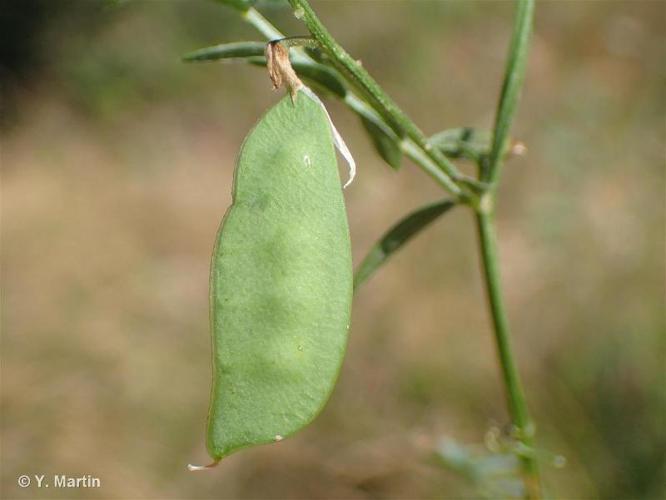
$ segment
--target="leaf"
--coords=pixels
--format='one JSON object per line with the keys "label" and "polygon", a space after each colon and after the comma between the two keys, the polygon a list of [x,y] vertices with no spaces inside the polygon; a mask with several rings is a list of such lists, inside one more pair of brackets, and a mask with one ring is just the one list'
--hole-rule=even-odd
{"label": "leaf", "polygon": [[489,152],[491,145],[492,135],[490,131],[483,131],[468,127],[460,127],[442,131],[430,137],[429,142],[433,147],[437,148],[446,155],[453,158],[467,158],[471,160],[477,161]]}
{"label": "leaf", "polygon": [[408,215],[386,232],[382,237],[371,249],[355,273],[354,284],[355,289],[364,282],[386,262],[390,256],[431,223],[454,206],[456,202],[449,200],[443,200],[420,208]]}
{"label": "leaf", "polygon": [[346,96],[347,90],[338,73],[334,70],[322,64],[306,62],[296,61],[291,64],[298,75],[310,81],[318,84],[335,95],[342,98]]}
{"label": "leaf", "polygon": [[[334,70],[324,65],[316,63],[303,61],[292,62],[292,67],[298,76],[320,89],[327,91],[341,98],[346,96],[347,90],[342,81],[338,73]],[[259,66],[266,66],[266,60],[262,57],[250,57],[247,61],[251,64]]]}
{"label": "leaf", "polygon": [[315,62],[323,63],[325,59],[325,55],[319,46],[308,46],[304,48],[306,54],[312,58]]}
{"label": "leaf", "polygon": [[250,41],[251,42],[244,42],[226,43],[200,49],[189,53],[182,56],[182,60],[186,62],[196,62],[213,61],[221,59],[236,58],[243,58],[255,56],[263,56],[266,43]]}
{"label": "leaf", "polygon": [[[246,42],[227,43],[203,48],[186,54],[181,58],[185,62],[208,62],[224,59],[243,58],[252,65],[266,66],[266,61],[264,54],[266,43],[250,41]],[[339,97],[345,98],[347,91],[339,74],[333,69],[321,64],[304,60],[292,61],[292,66],[298,75]]]}
{"label": "leaf", "polygon": [[350,238],[331,131],[326,113],[320,105],[303,93],[293,104],[287,96],[264,115],[247,137],[239,154],[234,177],[233,202],[222,223],[213,254],[210,281],[211,326],[213,338],[213,383],[206,446],[216,462],[235,451],[253,445],[275,442],[293,434],[313,420],[322,409],[332,392],[346,349],[353,285]]}
{"label": "leaf", "polygon": [[389,135],[379,126],[374,122],[361,115],[361,121],[378,153],[393,169],[398,170],[401,168],[402,160],[402,152],[400,147],[395,138]]}

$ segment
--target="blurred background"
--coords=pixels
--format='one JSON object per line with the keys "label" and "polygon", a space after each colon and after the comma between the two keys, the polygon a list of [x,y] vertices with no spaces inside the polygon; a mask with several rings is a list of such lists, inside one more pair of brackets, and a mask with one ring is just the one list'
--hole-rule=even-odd
{"label": "blurred background", "polygon": [[[339,383],[324,413],[302,433],[277,445],[254,448],[232,456],[211,473],[189,474],[184,465],[205,462],[204,434],[210,379],[207,286],[209,258],[218,224],[229,203],[234,158],[244,136],[263,111],[278,99],[264,71],[242,64],[185,65],[178,60],[184,52],[215,43],[262,38],[232,10],[206,0],[121,2],[24,0],[2,4],[2,290],[2,498],[237,499],[390,499],[478,498],[480,487],[432,459],[443,438],[481,451],[488,433],[509,423],[479,271],[473,219],[465,209],[454,209],[395,256],[355,297],[349,350]],[[539,1],[530,64],[514,135],[528,146],[528,154],[506,164],[498,209],[503,278],[518,360],[535,420],[545,483],[553,499],[663,499],[665,453],[664,171],[666,52],[664,3],[659,1]],[[335,35],[427,133],[464,125],[488,128],[492,122],[513,16],[513,3],[491,1],[325,1],[312,4]],[[345,191],[356,264],[386,228],[411,209],[442,196],[436,186],[411,163],[394,173],[375,153],[357,118],[332,99],[328,107],[360,166],[356,182]],[[19,474],[90,474],[101,479],[100,489],[48,490],[17,487]],[[274,2],[259,8],[287,34],[304,34],[302,24]]]}

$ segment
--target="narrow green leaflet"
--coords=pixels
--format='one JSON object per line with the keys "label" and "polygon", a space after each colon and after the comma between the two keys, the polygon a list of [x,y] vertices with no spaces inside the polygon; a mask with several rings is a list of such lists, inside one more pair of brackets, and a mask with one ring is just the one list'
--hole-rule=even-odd
{"label": "narrow green leaflet", "polygon": [[291,63],[294,71],[302,78],[328,91],[341,98],[346,96],[347,90],[338,72],[322,64],[307,62],[295,61]]}
{"label": "narrow green leaflet", "polygon": [[[264,54],[266,44],[262,42],[249,41],[245,42],[228,43],[207,47],[185,54],[181,59],[186,62],[208,62],[226,59],[245,59],[248,63],[259,66],[266,66],[266,60]],[[325,65],[301,58],[292,62],[292,66],[297,75],[320,89],[328,91],[341,98],[346,97],[347,89],[337,71]]]}
{"label": "narrow green leaflet", "polygon": [[325,110],[304,92],[299,92],[295,104],[286,96],[260,120],[245,140],[236,165],[232,204],[225,216],[218,234],[211,265],[210,286],[211,325],[213,340],[213,382],[207,432],[207,447],[215,462],[235,451],[253,445],[277,442],[293,434],[313,420],[322,409],[334,387],[346,349],[353,285],[349,230],[330,125]]}
{"label": "narrow green leaflet", "polygon": [[430,137],[429,144],[438,149],[447,156],[454,158],[459,158],[463,157],[475,161],[479,160],[488,153],[491,146],[492,136],[491,131],[479,130],[468,127],[460,127],[442,131]]}
{"label": "narrow green leaflet", "polygon": [[[347,90],[338,73],[334,70],[322,64],[315,63],[308,61],[291,61],[292,67],[299,77],[311,84],[318,90],[327,91],[338,97],[343,98],[346,96]],[[266,61],[265,57],[251,57],[246,60],[251,64],[259,66],[266,66]]]}
{"label": "narrow green leaflet", "polygon": [[181,59],[186,62],[197,62],[212,61],[231,58],[242,58],[254,56],[263,56],[266,44],[261,42],[247,41],[249,42],[243,42],[227,43],[203,48],[184,55]]}
{"label": "narrow green leaflet", "polygon": [[402,164],[402,152],[394,134],[389,135],[380,127],[374,122],[361,115],[361,121],[379,155],[384,159],[389,166],[396,170],[400,169]]}
{"label": "narrow green leaflet", "polygon": [[454,206],[456,202],[445,200],[421,207],[404,218],[385,233],[382,237],[371,249],[356,271],[354,279],[354,288],[356,289],[384,264],[391,255],[431,223]]}

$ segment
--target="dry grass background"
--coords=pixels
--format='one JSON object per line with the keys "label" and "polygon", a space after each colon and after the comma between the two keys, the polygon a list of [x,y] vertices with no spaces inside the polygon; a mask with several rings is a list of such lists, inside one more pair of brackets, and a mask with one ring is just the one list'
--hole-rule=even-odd
{"label": "dry grass background", "polygon": [[[429,451],[443,435],[468,443],[481,442],[488,427],[508,422],[480,281],[471,215],[457,208],[393,259],[355,298],[349,350],[339,385],[323,415],[300,435],[276,445],[248,450],[231,457],[211,474],[188,474],[185,463],[205,461],[204,428],[210,377],[207,313],[208,262],[217,225],[229,202],[234,157],[244,134],[276,97],[262,71],[241,65],[186,66],[177,61],[180,54],[208,43],[259,38],[230,11],[207,2],[131,2],[118,9],[101,8],[96,2],[65,2],[35,38],[40,64],[13,83],[2,132],[2,498],[75,498],[376,499],[476,498],[473,488],[453,473],[432,464]],[[533,51],[515,135],[528,144],[529,154],[508,164],[498,207],[503,275],[518,356],[543,449],[568,457],[567,468],[555,469],[544,454],[544,474],[554,498],[655,498],[660,495],[664,462],[664,80],[664,4],[650,1],[579,2],[539,1]],[[337,37],[429,133],[459,125],[489,126],[499,86],[513,9],[509,2],[335,2],[314,4]],[[359,178],[346,193],[356,264],[385,228],[410,209],[440,195],[427,178],[411,165],[393,173],[375,156],[357,121],[338,103],[330,108],[360,166]],[[103,487],[97,490],[18,489],[18,474],[99,475]],[[288,13],[272,8],[267,11],[289,34],[304,31]]]}

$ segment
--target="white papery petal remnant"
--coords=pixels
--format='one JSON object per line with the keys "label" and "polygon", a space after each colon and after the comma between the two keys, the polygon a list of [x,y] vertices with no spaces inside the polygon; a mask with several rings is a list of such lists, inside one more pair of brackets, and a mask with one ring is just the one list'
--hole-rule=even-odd
{"label": "white papery petal remnant", "polygon": [[350,185],[354,179],[356,174],[356,165],[353,157],[342,137],[336,128],[326,108],[323,103],[319,98],[309,87],[303,85],[300,89],[303,93],[321,106],[327,116],[333,137],[335,146],[347,163],[349,168],[349,177],[346,183],[344,184],[343,189]]}

